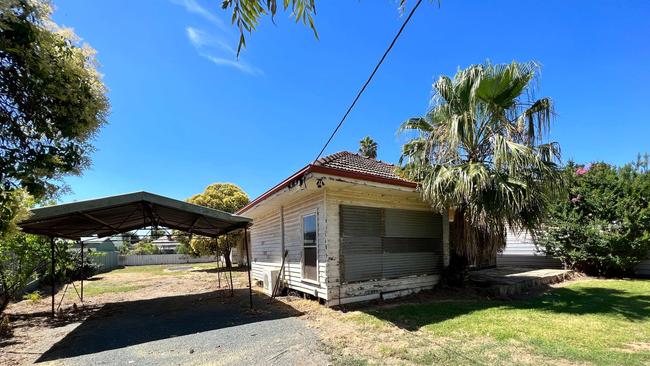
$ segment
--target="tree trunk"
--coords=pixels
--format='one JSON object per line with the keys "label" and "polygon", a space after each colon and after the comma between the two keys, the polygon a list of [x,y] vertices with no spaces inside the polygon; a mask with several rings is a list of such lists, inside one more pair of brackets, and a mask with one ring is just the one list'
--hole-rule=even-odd
{"label": "tree trunk", "polygon": [[231,249],[229,245],[226,245],[223,250],[223,254],[225,263],[226,264],[226,268],[230,269],[232,268],[231,255],[230,257],[231,251]]}
{"label": "tree trunk", "polygon": [[474,227],[469,223],[463,210],[461,209],[456,211],[454,221],[450,223],[450,264],[445,271],[446,283],[453,286],[460,286],[466,281],[469,269],[484,268],[496,266],[496,253],[505,246],[505,228],[501,225],[495,227],[489,230],[481,229]]}

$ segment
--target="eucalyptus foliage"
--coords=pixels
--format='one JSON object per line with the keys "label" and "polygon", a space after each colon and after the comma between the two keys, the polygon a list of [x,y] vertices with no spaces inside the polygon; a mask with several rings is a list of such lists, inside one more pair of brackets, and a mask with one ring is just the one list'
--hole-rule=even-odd
{"label": "eucalyptus foliage", "polygon": [[533,62],[502,64],[487,63],[473,66],[458,71],[454,77],[441,76],[433,85],[434,93],[429,111],[425,116],[408,119],[400,128],[401,133],[411,133],[411,138],[403,147],[401,162],[403,175],[419,183],[423,199],[434,208],[446,214],[450,209],[455,211],[451,241],[456,254],[473,264],[492,264],[497,251],[505,247],[506,227],[516,230],[531,230],[539,227],[546,212],[549,201],[562,185],[562,177],[558,168],[560,152],[558,143],[546,141],[553,114],[553,104],[550,98],[533,99],[536,77],[539,73],[539,65]]}
{"label": "eucalyptus foliage", "polygon": [[[246,47],[246,39],[245,34],[255,31],[261,19],[265,16],[271,16],[273,22],[278,9],[290,12],[291,16],[297,23],[301,21],[304,25],[308,25],[313,32],[315,37],[318,39],[318,34],[314,20],[316,13],[316,0],[222,0],[222,8],[225,10],[232,9],[231,22],[236,25],[240,33],[237,54],[239,55],[242,47]],[[408,0],[398,0],[398,8],[402,11]]]}
{"label": "eucalyptus foliage", "polygon": [[[249,201],[249,197],[241,188],[234,184],[230,183],[215,183],[208,186],[203,192],[190,197],[187,201],[194,204],[211,208],[223,211],[230,213],[234,213],[245,206]],[[229,269],[231,265],[230,256],[231,250],[236,244],[243,239],[242,233],[232,233],[219,237],[218,239],[200,236],[192,236],[190,241],[187,234],[177,233],[178,240],[182,243],[188,243],[194,253],[201,255],[208,255],[223,256]]]}
{"label": "eucalyptus foliage", "polygon": [[108,106],[105,88],[97,71],[94,50],[85,44],[81,44],[71,29],[60,28],[50,20],[51,10],[49,2],[41,0],[2,0],[0,4],[0,208],[0,232],[6,231],[19,210],[13,191],[24,189],[37,199],[55,194],[61,186],[61,178],[68,174],[79,174],[89,163],[89,153],[92,149],[91,142],[99,127],[105,123]]}

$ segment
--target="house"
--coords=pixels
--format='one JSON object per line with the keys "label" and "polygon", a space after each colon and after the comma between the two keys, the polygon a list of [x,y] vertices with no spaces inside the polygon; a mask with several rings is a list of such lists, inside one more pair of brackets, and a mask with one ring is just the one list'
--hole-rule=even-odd
{"label": "house", "polygon": [[[125,245],[125,243],[122,236],[117,236],[103,237],[93,237],[81,238],[85,248],[90,250],[102,252],[110,252],[119,251],[120,248]],[[75,246],[78,247],[78,245]]]}
{"label": "house", "polygon": [[[542,248],[537,246],[529,233],[520,233],[508,232],[507,243],[503,251],[497,255],[497,266],[502,267],[539,268],[562,268],[564,264],[558,259],[546,254]],[[634,271],[636,275],[641,277],[650,278],[650,251],[646,260],[642,261],[635,266]]]}
{"label": "house", "polygon": [[157,247],[161,254],[175,254],[181,245],[182,244],[172,238],[171,235],[164,235],[156,239],[151,242],[153,245]]}
{"label": "house", "polygon": [[[288,288],[312,295],[329,306],[381,298],[392,298],[431,288],[439,282],[442,270],[449,262],[448,217],[434,211],[422,201],[415,184],[396,175],[395,166],[349,152],[338,152],[306,166],[251,202],[237,213],[254,219],[250,232],[252,277],[270,291],[277,276],[281,276]],[[287,254],[283,272],[279,271],[285,250]]]}

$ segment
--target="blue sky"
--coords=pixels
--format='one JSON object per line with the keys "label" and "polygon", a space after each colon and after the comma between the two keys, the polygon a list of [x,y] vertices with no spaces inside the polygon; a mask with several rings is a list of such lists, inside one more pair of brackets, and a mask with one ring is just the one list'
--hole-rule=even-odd
{"label": "blue sky", "polygon": [[[319,0],[316,21],[321,40],[317,41],[308,28],[293,23],[286,14],[278,14],[275,26],[266,19],[251,37],[238,63],[235,59],[237,33],[217,0],[54,0],[56,23],[73,29],[86,42],[96,49],[111,103],[109,123],[98,133],[92,167],[79,177],[65,179],[73,192],[62,197],[63,202],[142,190],[184,199],[214,182],[236,182],[253,198],[312,161],[402,22],[394,0]],[[602,160],[618,164],[633,160],[637,152],[650,150],[650,125],[647,115],[650,79],[650,1],[511,1],[443,0],[440,6],[425,1],[326,153],[358,149],[358,141],[367,134],[379,142],[379,159],[397,163],[404,138],[395,134],[400,122],[426,112],[433,80],[442,74],[452,75],[458,68],[485,61],[500,62],[535,60],[543,65],[538,96],[549,96],[555,100],[557,113],[551,137],[561,143],[564,158],[584,162]]]}

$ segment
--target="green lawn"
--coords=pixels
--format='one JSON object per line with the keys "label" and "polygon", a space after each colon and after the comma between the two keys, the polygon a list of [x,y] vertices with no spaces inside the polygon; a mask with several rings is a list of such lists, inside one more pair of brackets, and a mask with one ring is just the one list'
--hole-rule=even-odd
{"label": "green lawn", "polygon": [[[650,281],[636,280],[586,280],[573,283],[533,299],[516,301],[444,301],[375,308],[362,312],[355,312],[346,318],[364,328],[370,341],[379,342],[378,355],[417,364],[556,364],[637,365],[650,364]],[[383,334],[400,331],[400,340],[408,339],[407,344],[392,342],[381,345]],[[379,359],[372,355],[365,358],[361,357],[343,358],[343,364],[360,364]]]}
{"label": "green lawn", "polygon": [[166,271],[170,268],[181,267],[191,267],[196,269],[211,270],[216,270],[217,266],[213,261],[208,263],[175,264],[163,265],[155,265],[133,266],[129,266],[119,269],[114,270],[111,272],[117,274],[124,273],[122,274],[135,273],[143,273],[151,275],[182,275],[187,273],[188,271],[184,270],[178,271]]}
{"label": "green lawn", "polygon": [[116,282],[104,282],[99,281],[88,283],[84,288],[84,296],[94,296],[102,294],[111,293],[117,293],[134,291],[146,287],[142,285],[128,284]]}

